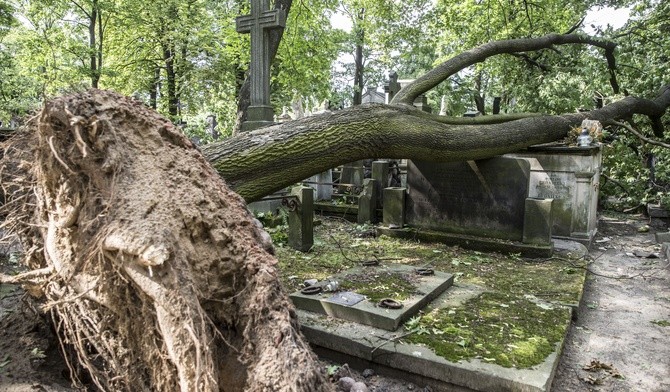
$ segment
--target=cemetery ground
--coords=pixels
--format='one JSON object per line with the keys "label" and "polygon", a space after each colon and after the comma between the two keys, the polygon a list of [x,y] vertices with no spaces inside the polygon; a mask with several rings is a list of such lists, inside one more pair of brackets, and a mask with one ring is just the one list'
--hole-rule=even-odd
{"label": "cemetery ground", "polygon": [[[432,337],[443,343],[439,353],[453,361],[467,361],[474,358],[506,367],[522,368],[537,365],[565,333],[562,320],[570,320],[569,311],[554,304],[580,303],[572,320],[551,391],[665,391],[670,389],[670,272],[667,259],[654,257],[662,253],[654,238],[654,227],[648,232],[638,231],[648,225],[648,219],[642,216],[605,213],[600,217],[599,230],[587,260],[565,254],[542,260],[528,260],[515,255],[489,254],[452,247],[375,236],[373,226],[352,224],[340,219],[323,217],[315,230],[315,245],[310,253],[301,253],[286,247],[277,246],[284,286],[287,292],[298,290],[306,279],[322,279],[365,262],[378,261],[384,264],[402,263],[418,267],[426,266],[456,275],[454,287],[481,287],[480,295],[474,296],[461,307],[454,307],[441,314],[427,309],[406,323],[392,344],[415,342],[431,345]],[[12,285],[1,285],[0,293],[0,391],[69,391],[68,370],[46,318],[37,314],[35,305],[20,287]],[[323,365],[334,377],[351,375],[355,380],[365,382],[371,391],[432,390],[424,384],[367,372],[339,363],[324,361]],[[369,286],[370,294],[389,288],[382,296],[402,296],[413,287],[406,280],[376,276],[360,284]],[[19,268],[15,259],[10,257],[2,260],[1,273],[15,272]],[[579,298],[583,278],[585,283],[581,302]],[[272,234],[280,241],[281,230]]]}

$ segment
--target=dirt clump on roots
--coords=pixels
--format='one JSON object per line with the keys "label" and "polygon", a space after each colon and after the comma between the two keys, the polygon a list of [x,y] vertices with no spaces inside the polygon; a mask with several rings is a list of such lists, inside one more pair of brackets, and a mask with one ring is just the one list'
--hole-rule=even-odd
{"label": "dirt clump on roots", "polygon": [[315,357],[300,334],[294,309],[278,282],[275,259],[263,245],[263,235],[240,197],[232,191],[193,145],[174,125],[141,103],[109,91],[92,90],[50,101],[18,134],[6,143],[0,168],[5,195],[5,229],[21,241],[27,272],[14,276],[0,276],[3,282],[20,282],[52,318],[77,385],[83,386],[78,367],[84,368],[92,383],[102,390],[127,391],[284,391],[318,391],[331,389]]}

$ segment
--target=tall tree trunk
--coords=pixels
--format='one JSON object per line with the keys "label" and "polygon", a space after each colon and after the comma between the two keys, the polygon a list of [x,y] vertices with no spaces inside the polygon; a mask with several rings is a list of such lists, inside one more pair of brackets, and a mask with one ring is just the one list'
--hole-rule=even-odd
{"label": "tall tree trunk", "polygon": [[150,102],[150,107],[155,110],[157,109],[157,101],[159,89],[160,77],[160,67],[156,66],[154,70],[154,75],[151,82],[149,90]]}
{"label": "tall tree trunk", "polygon": [[89,14],[89,23],[88,27],[89,39],[90,68],[91,84],[93,88],[98,88],[98,85],[100,77],[100,68],[99,64],[101,54],[98,45],[102,45],[102,35],[98,37],[100,41],[99,44],[96,43],[96,35],[97,31],[96,26],[101,12],[99,8],[98,0],[92,0],[91,11]]}
{"label": "tall tree trunk", "polygon": [[365,9],[361,9],[357,16],[356,33],[355,31],[356,39],[356,43],[354,63],[355,67],[354,73],[353,98],[353,105],[360,105],[362,102],[362,91],[364,87],[364,81],[363,77],[364,73],[364,65],[363,52],[365,33],[362,23],[365,16]]}
{"label": "tall tree trunk", "polygon": [[173,122],[177,117],[179,113],[178,107],[179,103],[177,95],[177,88],[174,49],[171,43],[169,44],[163,44],[163,53],[166,75],[166,84],[168,100],[168,112]]}
{"label": "tall tree trunk", "polygon": [[473,94],[473,98],[475,102],[476,108],[482,115],[486,115],[485,100],[485,93],[482,92],[483,88],[482,83],[482,73],[478,72],[475,78],[475,88]]}

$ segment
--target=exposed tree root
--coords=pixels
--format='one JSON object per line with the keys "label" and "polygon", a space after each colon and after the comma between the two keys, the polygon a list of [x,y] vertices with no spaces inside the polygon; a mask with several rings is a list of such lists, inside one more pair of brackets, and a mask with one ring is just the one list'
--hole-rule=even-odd
{"label": "exposed tree root", "polygon": [[228,188],[218,174],[186,138],[166,120],[135,101],[110,92],[95,90],[51,101],[16,137],[6,143],[1,169],[7,202],[5,227],[19,237],[25,253],[25,264],[32,270],[16,279],[29,283],[31,295],[41,296],[54,319],[65,350],[76,354],[70,360],[83,366],[100,389],[113,391],[239,391],[317,391],[331,388],[298,330],[295,311],[277,281],[276,261],[260,244],[263,239],[242,199]]}

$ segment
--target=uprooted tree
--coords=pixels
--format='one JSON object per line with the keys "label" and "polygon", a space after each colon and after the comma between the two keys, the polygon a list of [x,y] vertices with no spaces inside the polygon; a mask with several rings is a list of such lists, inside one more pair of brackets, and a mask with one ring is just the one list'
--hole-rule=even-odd
{"label": "uprooted tree", "polygon": [[535,39],[494,42],[456,56],[399,92],[391,105],[361,106],[279,125],[246,134],[206,147],[203,156],[171,123],[138,102],[111,92],[94,90],[50,101],[6,146],[2,166],[2,181],[6,196],[7,227],[20,238],[29,271],[14,277],[2,276],[2,281],[22,282],[52,316],[67,356],[89,372],[94,383],[104,390],[183,390],[319,391],[332,389],[300,334],[294,310],[279,284],[275,260],[242,199],[249,201],[340,163],[376,156],[444,161],[479,159],[562,138],[585,118],[607,122],[644,114],[658,124],[670,102],[670,86],[665,86],[653,101],[630,97],[595,111],[555,116],[521,114],[465,119],[434,116],[410,107],[415,97],[461,69],[493,55],[538,50],[564,44],[589,44],[603,49],[613,68],[613,44],[578,35],[552,35]]}

